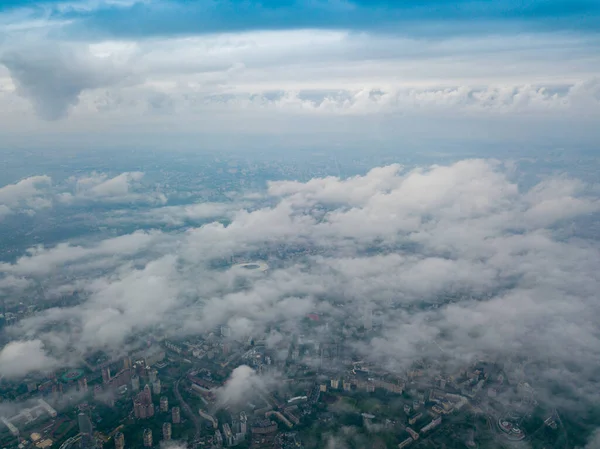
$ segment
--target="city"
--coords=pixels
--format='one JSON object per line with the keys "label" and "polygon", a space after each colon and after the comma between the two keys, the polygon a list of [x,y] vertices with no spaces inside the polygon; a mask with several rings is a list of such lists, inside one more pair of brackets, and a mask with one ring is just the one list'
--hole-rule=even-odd
{"label": "city", "polygon": [[[421,360],[404,372],[392,372],[362,360],[337,337],[348,331],[363,338],[377,334],[379,322],[368,307],[356,328],[338,327],[325,317],[312,312],[304,318],[301,333],[273,345],[267,343],[268,335],[254,336],[247,340],[232,339],[230,327],[223,325],[193,338],[174,340],[162,335],[146,335],[147,346],[116,360],[99,352],[82,361],[81,368],[55,372],[24,380],[27,388],[14,400],[37,404],[14,415],[2,417],[1,446],[13,448],[93,448],[158,447],[170,442],[180,442],[190,447],[290,448],[325,447],[339,426],[347,426],[381,447],[450,447],[458,441],[468,448],[503,447],[504,443],[527,441],[534,447],[567,447],[568,436],[557,410],[541,408],[537,401],[535,390],[525,379],[508,378],[500,365],[484,360],[458,368],[453,372],[437,372],[442,366],[431,360]],[[320,341],[315,337],[324,326],[329,330],[329,338]],[[20,386],[4,382],[2,392],[7,395]],[[250,269],[268,269],[265,263],[253,263]]]}

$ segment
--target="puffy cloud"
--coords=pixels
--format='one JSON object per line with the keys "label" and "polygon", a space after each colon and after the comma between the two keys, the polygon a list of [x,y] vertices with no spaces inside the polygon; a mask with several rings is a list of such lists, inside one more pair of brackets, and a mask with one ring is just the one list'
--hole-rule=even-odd
{"label": "puffy cloud", "polygon": [[37,340],[30,340],[12,341],[5,345],[0,351],[0,377],[11,378],[17,378],[32,372],[43,371],[53,369],[58,363],[45,352],[42,341]]}
{"label": "puffy cloud", "polygon": [[235,368],[223,386],[216,390],[217,399],[221,404],[238,405],[256,396],[267,392],[267,386],[274,380],[260,375],[256,371],[246,365],[242,365]]}
{"label": "puffy cloud", "polygon": [[125,258],[139,254],[158,242],[161,237],[160,233],[135,232],[135,233],[104,240],[97,245],[88,247],[72,245],[68,243],[61,243],[54,247],[48,248],[41,246],[30,248],[27,255],[20,258],[14,263],[0,263],[0,272],[17,275],[25,275],[33,277],[42,277],[53,273],[60,269],[64,271],[71,269],[76,270],[81,270],[104,267],[103,260],[113,267]]}
{"label": "puffy cloud", "polygon": [[66,192],[58,197],[64,203],[95,201],[119,203],[141,202],[158,203],[166,203],[166,197],[162,194],[158,192],[154,193],[138,193],[145,173],[139,172],[125,172],[111,178],[107,174],[94,173],[89,176],[80,177],[73,179],[75,192],[74,193]]}
{"label": "puffy cloud", "polygon": [[0,220],[4,217],[19,212],[34,212],[37,210],[50,207],[52,204],[52,199],[49,195],[48,189],[52,182],[50,177],[45,176],[33,176],[22,180],[16,183],[0,187]]}
{"label": "puffy cloud", "polygon": [[[596,398],[593,359],[598,357],[597,325],[600,257],[596,243],[571,232],[564,224],[600,209],[596,193],[585,184],[565,177],[549,177],[528,190],[518,185],[512,168],[496,161],[465,160],[450,165],[408,169],[395,165],[373,169],[364,175],[347,178],[327,177],[303,182],[279,181],[268,184],[268,204],[230,213],[228,223],[212,222],[180,232],[136,233],[85,245],[64,244],[32,250],[14,263],[1,265],[7,280],[18,298],[19,280],[42,282],[48,292],[72,288],[81,292],[81,303],[67,308],[50,308],[20,322],[8,335],[41,340],[55,351],[64,346],[80,354],[96,348],[119,352],[132,337],[152,331],[181,336],[206,332],[221,324],[230,325],[234,339],[263,336],[276,351],[302,330],[302,319],[310,312],[319,313],[329,329],[315,327],[316,340],[332,332],[345,334],[345,345],[399,373],[423,357],[452,365],[483,357],[503,362],[509,376],[518,376],[516,366],[526,360],[541,396],[549,396],[556,381],[579,388],[575,396],[581,400]],[[220,394],[223,401],[236,399],[245,390],[264,382],[248,367],[240,368]],[[269,257],[270,270],[265,273],[213,267],[232,257],[253,257]],[[382,326],[379,335],[369,339],[353,338],[351,328],[361,324],[367,302]],[[571,408],[578,407],[565,396],[552,399]],[[66,280],[55,268],[67,265],[70,279]]]}
{"label": "puffy cloud", "polygon": [[[163,204],[167,202],[166,196],[160,192],[148,192],[144,187],[143,182],[144,172],[125,172],[112,177],[102,173],[95,173],[78,177],[72,177],[65,182],[53,183],[51,177],[46,175],[32,176],[21,180],[16,183],[0,187],[0,220],[14,214],[25,214],[32,215],[41,210],[52,208],[58,204],[67,205],[80,205],[88,203],[103,203],[107,204],[136,203]],[[213,216],[211,210],[220,215],[217,211],[224,211],[226,207],[219,205],[200,204],[193,206],[187,206],[179,213],[192,219]]]}

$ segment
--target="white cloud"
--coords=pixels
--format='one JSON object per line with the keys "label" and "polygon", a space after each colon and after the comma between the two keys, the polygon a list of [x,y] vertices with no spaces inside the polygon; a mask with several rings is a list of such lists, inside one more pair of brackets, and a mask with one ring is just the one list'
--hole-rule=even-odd
{"label": "white cloud", "polygon": [[[8,334],[40,340],[55,349],[61,340],[78,354],[96,348],[119,352],[131,336],[153,330],[182,336],[201,333],[221,324],[229,325],[235,338],[261,337],[267,330],[276,331],[280,342],[299,332],[304,316],[315,311],[332,327],[360,325],[365,300],[383,321],[382,333],[375,339],[358,341],[348,336],[346,342],[362,354],[400,372],[421,356],[463,363],[483,354],[489,358],[507,361],[506,372],[512,372],[509,361],[522,356],[546,367],[548,357],[554,357],[552,368],[533,371],[539,390],[547,394],[557,377],[571,385],[581,385],[581,400],[595,398],[592,360],[600,356],[595,319],[598,314],[599,259],[597,242],[571,237],[564,223],[599,209],[597,195],[586,184],[562,177],[549,177],[527,191],[517,186],[512,168],[495,161],[467,160],[450,165],[407,170],[397,165],[377,168],[364,175],[343,179],[332,177],[301,182],[278,181],[268,184],[270,206],[232,212],[229,225],[213,222],[178,233],[137,233],[83,245],[63,244],[50,248],[35,248],[14,263],[0,266],[15,298],[31,279],[42,283],[48,293],[78,289],[83,303],[68,308],[47,310],[24,320]],[[256,252],[274,257],[270,271],[260,274],[235,270],[214,270],[211,264],[238,255],[245,257]],[[300,248],[313,252],[281,260],[275,255]],[[254,374],[247,370],[232,385],[252,383]],[[225,397],[238,397],[235,387]],[[48,323],[54,323],[54,331],[48,331]]]}
{"label": "white cloud", "polygon": [[94,173],[89,176],[85,176],[72,179],[74,183],[74,193],[66,192],[60,195],[59,199],[65,203],[96,201],[118,203],[144,202],[161,204],[167,201],[165,196],[159,192],[150,192],[139,193],[144,173],[140,172],[125,172],[111,178],[107,174]]}
{"label": "white cloud", "polygon": [[260,375],[253,369],[246,365],[242,365],[235,368],[223,386],[216,390],[217,399],[221,404],[236,405],[240,404],[260,394],[264,394],[267,390],[267,386],[274,381],[273,379]]}
{"label": "white cloud", "polygon": [[58,270],[83,270],[101,266],[100,262],[106,259],[110,266],[115,266],[125,258],[139,254],[157,244],[161,237],[161,233],[155,232],[148,233],[139,231],[135,233],[104,240],[97,245],[87,247],[74,245],[67,243],[60,243],[54,247],[48,248],[41,246],[30,248],[25,256],[20,257],[15,263],[0,263],[0,272],[18,275],[25,275],[34,277],[45,276],[54,273]]}
{"label": "white cloud", "polygon": [[[297,128],[302,115],[325,117],[372,116],[384,119],[387,115],[409,113],[425,119],[433,115],[500,118],[509,119],[515,114],[528,121],[565,118],[589,121],[600,114],[597,74],[600,68],[588,55],[595,46],[587,37],[558,34],[538,34],[509,37],[490,36],[477,38],[417,39],[333,30],[280,30],[88,43],[47,41],[43,50],[23,51],[9,39],[7,46],[16,50],[6,53],[3,59],[10,72],[0,97],[0,104],[10,105],[11,114],[4,117],[8,132],[23,131],[72,133],[83,129],[102,133],[106,129],[138,135],[144,129],[173,129],[199,132],[198,126],[217,132],[245,131],[245,122],[252,120],[251,130],[273,133],[273,119],[284,120]],[[71,118],[58,126],[48,126],[34,119],[27,105],[18,99],[13,89],[30,99],[43,117],[58,118],[71,111]],[[60,77],[35,78],[42,69],[60,73]],[[239,120],[221,120],[219,113],[226,117],[238,116]]]}
{"label": "white cloud", "polygon": [[[145,173],[139,172],[124,172],[113,177],[100,173],[71,178],[65,183],[53,184],[51,178],[46,175],[33,176],[21,180],[16,183],[0,187],[0,220],[14,214],[26,214],[31,215],[38,211],[54,207],[57,202],[68,205],[91,203],[132,203],[165,204],[168,200],[162,192],[148,192],[142,182]],[[211,216],[210,205],[187,206],[182,213],[191,218],[199,218],[203,215]]]}
{"label": "white cloud", "polygon": [[29,211],[33,212],[45,208],[51,207],[52,203],[52,199],[48,194],[48,189],[52,181],[50,177],[46,176],[32,176],[16,183],[0,187],[0,220],[5,217],[14,213],[25,213]]}
{"label": "white cloud", "polygon": [[22,341],[14,341],[9,343],[0,350],[0,376],[8,378],[17,378],[32,372],[50,370],[54,368],[58,363],[48,355],[44,349],[43,344],[40,340],[24,340]]}

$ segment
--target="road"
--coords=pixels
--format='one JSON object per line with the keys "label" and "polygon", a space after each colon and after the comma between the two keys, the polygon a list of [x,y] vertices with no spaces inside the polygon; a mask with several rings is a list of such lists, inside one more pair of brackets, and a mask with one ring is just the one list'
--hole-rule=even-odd
{"label": "road", "polygon": [[200,438],[201,425],[199,418],[193,411],[189,405],[185,402],[180,393],[179,388],[182,377],[175,382],[174,394],[181,405],[184,411],[192,421],[194,423],[195,431],[196,431],[194,439],[196,440]]}

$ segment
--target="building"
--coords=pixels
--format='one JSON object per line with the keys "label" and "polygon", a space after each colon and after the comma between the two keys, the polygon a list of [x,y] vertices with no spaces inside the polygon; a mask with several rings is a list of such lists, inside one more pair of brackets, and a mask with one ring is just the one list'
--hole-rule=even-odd
{"label": "building", "polygon": [[1,417],[0,419],[3,423],[9,430],[12,435],[18,437],[19,435],[19,429],[7,419],[5,417]]}
{"label": "building", "polygon": [[153,381],[152,388],[153,394],[158,395],[161,393],[161,383],[159,379],[157,379],[154,383]]}
{"label": "building", "polygon": [[224,423],[222,429],[223,427],[223,431],[224,441],[228,447],[229,447],[233,446],[234,442],[233,434],[230,427],[228,423]]}
{"label": "building", "polygon": [[125,369],[127,370],[132,368],[132,362],[131,357],[127,356],[123,358],[123,369]]}
{"label": "building", "polygon": [[128,369],[123,369],[113,376],[111,378],[108,383],[111,387],[116,388],[120,387],[124,385],[128,385],[130,383],[132,375],[132,371]]}
{"label": "building", "polygon": [[217,429],[218,427],[218,420],[214,417],[201,409],[199,409],[199,415],[203,418],[209,421],[212,425],[214,429]]}
{"label": "building", "polygon": [[440,425],[442,420],[442,418],[440,417],[438,417],[422,428],[421,431],[422,434],[427,432]]}
{"label": "building", "polygon": [[153,445],[153,441],[152,430],[150,429],[145,429],[143,433],[143,441],[144,447],[152,447]]}
{"label": "building", "polygon": [[84,393],[88,391],[87,377],[83,377],[79,379],[78,384],[79,391]]}
{"label": "building", "polygon": [[221,433],[218,429],[215,431],[214,442],[216,447],[222,447],[223,443],[223,438]]}
{"label": "building", "polygon": [[168,399],[166,396],[162,396],[160,399],[160,411],[163,412],[168,412],[169,406]]}
{"label": "building", "polygon": [[124,434],[121,432],[117,432],[114,437],[115,445],[115,449],[124,449],[125,445]]}
{"label": "building", "polygon": [[56,410],[50,406],[47,402],[42,399],[38,399],[38,403],[39,405],[50,417],[54,418],[58,415],[57,414]]}
{"label": "building", "polygon": [[165,441],[170,441],[171,439],[171,434],[172,430],[171,423],[167,422],[164,422],[162,427],[163,439]]}
{"label": "building", "polygon": [[131,377],[131,381],[132,391],[134,392],[138,392],[140,388],[140,379],[138,375],[134,375]]}
{"label": "building", "polygon": [[415,439],[415,441],[419,439],[419,434],[409,427],[407,427],[406,430],[411,436],[414,441]]}
{"label": "building", "polygon": [[178,407],[173,407],[172,410],[172,421],[174,424],[178,424],[181,422],[180,413],[180,408]]}
{"label": "building", "polygon": [[412,425],[416,423],[423,415],[423,414],[419,412],[420,413],[416,413],[409,417],[409,421],[408,419],[409,425]]}
{"label": "building", "polygon": [[220,330],[221,336],[227,338],[231,336],[231,328],[228,326],[224,325],[220,327]]}
{"label": "building", "polygon": [[338,389],[339,387],[339,380],[337,379],[331,379],[330,381],[330,385],[332,389]]}
{"label": "building", "polygon": [[83,449],[91,449],[95,446],[93,434],[93,427],[90,418],[84,413],[79,413],[78,420],[79,432],[81,436],[80,443],[80,447]]}
{"label": "building", "polygon": [[133,399],[134,411],[134,416],[139,419],[146,419],[154,416],[154,406],[152,402],[152,397],[149,386],[147,384],[143,391],[139,392]]}
{"label": "building", "polygon": [[149,369],[151,370],[148,370],[148,378],[150,383],[152,383],[156,382],[158,373],[157,370],[153,369]]}
{"label": "building", "polygon": [[251,433],[255,435],[262,435],[277,432],[277,424],[273,421],[267,419],[255,423],[251,428]]}
{"label": "building", "polygon": [[239,418],[240,424],[240,433],[245,434],[247,433],[247,417],[245,413],[245,412],[242,411],[240,414]]}
{"label": "building", "polygon": [[401,449],[407,446],[413,442],[413,439],[410,437],[409,437],[403,441],[399,444],[398,443],[398,448]]}
{"label": "building", "polygon": [[103,368],[102,369],[102,379],[105,384],[109,382],[111,377],[110,373],[110,369],[109,367],[105,367]]}

